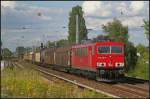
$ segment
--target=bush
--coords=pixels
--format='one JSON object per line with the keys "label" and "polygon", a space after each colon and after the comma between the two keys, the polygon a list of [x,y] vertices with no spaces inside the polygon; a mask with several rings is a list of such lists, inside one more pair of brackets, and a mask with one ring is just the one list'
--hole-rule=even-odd
{"label": "bush", "polygon": [[125,49],[125,53],[126,67],[126,72],[130,71],[128,70],[133,70],[135,68],[137,61],[138,57],[137,56],[137,50],[135,46],[134,48],[134,45],[130,42],[126,44]]}
{"label": "bush", "polygon": [[147,79],[148,81],[149,77],[149,48],[146,48],[146,47],[142,45],[138,45],[137,48],[137,52],[140,53],[140,56],[138,56],[137,65],[136,63],[136,68],[135,69],[128,72],[129,75],[132,76],[137,77],[135,76],[145,79]]}

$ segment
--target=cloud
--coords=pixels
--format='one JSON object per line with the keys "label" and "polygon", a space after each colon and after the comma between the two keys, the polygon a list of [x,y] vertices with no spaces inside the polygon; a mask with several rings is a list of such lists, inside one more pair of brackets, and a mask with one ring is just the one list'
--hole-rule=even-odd
{"label": "cloud", "polygon": [[130,17],[122,18],[121,20],[123,25],[125,25],[129,27],[130,28],[140,27],[144,24],[143,21],[144,17],[138,16],[134,16],[136,17]]}
{"label": "cloud", "polygon": [[111,11],[109,10],[110,6],[109,4],[105,5],[100,1],[84,1],[82,5],[83,10],[85,14],[85,16],[102,16],[103,17],[111,15]]}
{"label": "cloud", "polygon": [[[99,30],[103,29],[102,28],[103,23],[105,26],[108,22],[112,22],[113,20],[113,18],[106,18],[100,19],[102,18],[97,18],[85,17],[86,23],[87,28]],[[119,19],[124,26],[128,26],[130,28],[137,28],[141,27],[144,23],[143,24],[143,19],[145,19],[145,17],[140,16],[136,16],[134,17],[125,17],[119,18]]]}
{"label": "cloud", "polygon": [[142,44],[148,46],[149,44],[149,40],[147,40],[145,33],[144,35],[144,30],[143,30],[139,28],[135,29],[133,29],[129,30],[129,36],[130,34],[129,39],[129,41],[133,42],[135,45]]}
{"label": "cloud", "polygon": [[[101,28],[101,25],[111,21],[116,17],[118,19],[122,21],[123,25],[126,25],[130,27],[128,28],[133,28],[138,27],[142,25],[143,25],[143,19],[146,19],[150,16],[146,13],[149,13],[148,6],[149,6],[148,4],[149,2],[134,1],[130,2],[131,1],[127,2],[114,2],[116,1],[110,2],[94,1],[86,1],[82,4],[85,14],[85,18],[87,26],[87,27],[92,28]],[[103,11],[100,11],[104,9],[105,9],[111,13],[109,16],[103,16],[103,18],[100,14],[98,17],[95,17],[98,12],[102,12],[103,13]],[[123,14],[120,13],[123,12]]]}
{"label": "cloud", "polygon": [[22,26],[31,24],[35,23],[33,24],[38,23],[42,23],[42,21],[43,21],[47,18],[45,18],[46,16],[39,17],[35,14],[34,14],[35,12],[30,13],[27,11],[21,11],[14,9],[7,9],[3,8],[2,11],[6,14],[2,14],[1,16],[2,20],[2,26],[5,26],[7,23],[7,27],[14,27],[18,26],[21,27],[19,26],[24,27]]}
{"label": "cloud", "polygon": [[107,23],[113,20],[112,18],[101,19],[97,18],[85,17],[86,23],[87,28],[94,29],[101,29],[101,27],[102,25]]}
{"label": "cloud", "polygon": [[122,11],[124,13],[128,13],[128,11],[129,5],[127,3],[123,2],[119,3],[118,3],[115,10],[116,10],[116,12],[120,13]]}
{"label": "cloud", "polygon": [[122,11],[124,15],[128,16],[132,16],[132,17],[137,16],[141,15],[139,16],[145,15],[145,12],[148,12],[149,8],[148,5],[149,7],[148,3],[150,2],[144,1],[135,1],[125,2],[121,1],[123,2],[118,3],[114,9],[115,9],[118,14]]}
{"label": "cloud", "polygon": [[4,7],[14,8],[16,5],[17,4],[13,1],[1,1],[1,6]]}
{"label": "cloud", "polygon": [[133,17],[125,17],[120,19],[123,25],[128,26],[130,28],[136,28],[140,27],[144,24],[143,21],[144,17],[140,16],[137,16]]}
{"label": "cloud", "polygon": [[89,14],[94,14],[97,10],[98,9],[100,8],[101,4],[101,2],[97,1],[99,2],[95,1],[85,1],[82,6],[83,8],[84,13]]}
{"label": "cloud", "polygon": [[[62,8],[48,8],[44,7],[30,6],[26,7],[28,6],[21,4],[19,6],[18,2],[14,3],[16,4],[14,8],[4,7],[3,6],[1,10],[2,12],[1,16],[2,22],[1,21],[2,27],[5,27],[7,23],[7,27],[16,28],[21,28],[25,26],[29,26],[29,25],[33,27],[47,27],[48,25],[53,23],[54,24],[58,23],[59,20],[61,20],[60,16],[63,17],[63,16],[66,11]],[[38,13],[41,13],[41,16],[38,16]],[[62,21],[64,21],[63,19]]]}
{"label": "cloud", "polygon": [[144,7],[144,1],[132,1],[130,5],[130,7],[132,11],[132,13],[135,13],[136,14],[140,12]]}

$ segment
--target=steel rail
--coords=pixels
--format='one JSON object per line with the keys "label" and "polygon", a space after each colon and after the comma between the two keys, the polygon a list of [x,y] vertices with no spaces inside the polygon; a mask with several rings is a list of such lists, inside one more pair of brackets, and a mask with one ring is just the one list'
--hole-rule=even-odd
{"label": "steel rail", "polygon": [[70,80],[65,78],[51,73],[44,71],[41,70],[36,68],[36,70],[37,70],[41,72],[55,77],[63,80],[76,85],[80,87],[82,87],[93,91],[107,95],[114,98],[121,98],[119,97],[106,92],[102,91],[98,89],[93,88],[85,85],[77,82],[75,81]]}

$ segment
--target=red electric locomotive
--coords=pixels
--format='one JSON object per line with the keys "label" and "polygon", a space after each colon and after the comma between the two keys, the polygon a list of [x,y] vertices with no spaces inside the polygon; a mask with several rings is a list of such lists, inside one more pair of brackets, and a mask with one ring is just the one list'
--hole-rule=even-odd
{"label": "red electric locomotive", "polygon": [[106,78],[110,80],[117,78],[117,79],[123,76],[124,74],[125,57],[124,54],[124,44],[119,42],[113,42],[107,41],[109,42],[97,42],[89,44],[84,44],[72,46],[72,57],[71,61],[72,65],[72,68],[74,68],[85,71],[85,70],[89,72],[90,74],[93,73],[94,73],[97,79],[97,80],[101,80],[101,78]]}

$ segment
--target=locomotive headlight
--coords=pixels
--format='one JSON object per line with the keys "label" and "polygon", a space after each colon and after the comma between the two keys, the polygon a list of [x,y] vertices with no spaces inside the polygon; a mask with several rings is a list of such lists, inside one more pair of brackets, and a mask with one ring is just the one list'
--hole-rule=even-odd
{"label": "locomotive headlight", "polygon": [[120,63],[120,67],[123,67],[124,65],[124,63]]}
{"label": "locomotive headlight", "polygon": [[97,66],[99,67],[103,67],[106,66],[106,63],[102,62],[97,62]]}
{"label": "locomotive headlight", "polygon": [[124,63],[122,62],[116,62],[115,66],[116,65],[118,67],[123,67],[124,65]]}

